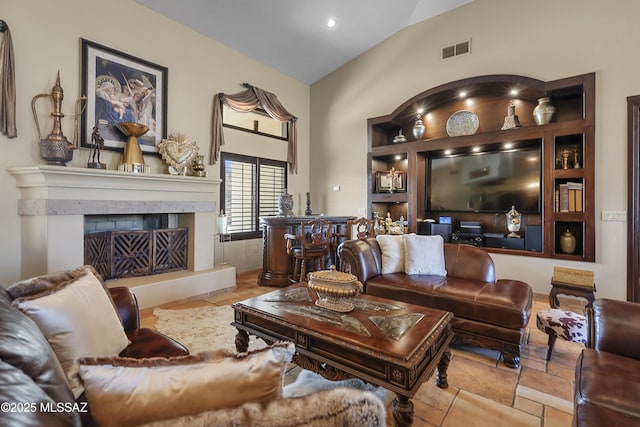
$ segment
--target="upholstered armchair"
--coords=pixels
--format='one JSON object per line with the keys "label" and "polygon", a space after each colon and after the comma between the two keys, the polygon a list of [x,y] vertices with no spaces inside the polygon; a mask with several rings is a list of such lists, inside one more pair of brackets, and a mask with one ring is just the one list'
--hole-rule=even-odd
{"label": "upholstered armchair", "polygon": [[640,364],[640,304],[630,302],[607,299],[597,299],[591,309],[587,309],[588,338],[586,347],[577,359],[575,371],[574,402],[575,406],[573,426],[623,426],[640,425]]}

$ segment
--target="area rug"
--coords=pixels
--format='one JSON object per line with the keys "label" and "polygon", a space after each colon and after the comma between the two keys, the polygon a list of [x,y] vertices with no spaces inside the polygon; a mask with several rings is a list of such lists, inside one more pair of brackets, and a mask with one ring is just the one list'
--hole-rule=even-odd
{"label": "area rug", "polygon": [[[234,312],[230,305],[223,306],[206,306],[187,309],[175,310],[157,308],[153,310],[153,314],[158,318],[156,322],[156,330],[178,341],[188,348],[190,353],[196,353],[209,350],[224,349],[235,352],[235,337],[237,330],[230,324],[234,319]],[[255,337],[250,337],[249,350],[253,350],[265,347],[266,343]]]}

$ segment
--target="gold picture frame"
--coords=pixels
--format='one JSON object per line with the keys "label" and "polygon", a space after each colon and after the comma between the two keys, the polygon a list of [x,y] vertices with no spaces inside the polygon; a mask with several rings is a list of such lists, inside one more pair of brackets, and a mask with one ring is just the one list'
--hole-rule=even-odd
{"label": "gold picture frame", "polygon": [[402,171],[379,171],[375,173],[375,190],[377,193],[398,192],[406,192],[406,172]]}

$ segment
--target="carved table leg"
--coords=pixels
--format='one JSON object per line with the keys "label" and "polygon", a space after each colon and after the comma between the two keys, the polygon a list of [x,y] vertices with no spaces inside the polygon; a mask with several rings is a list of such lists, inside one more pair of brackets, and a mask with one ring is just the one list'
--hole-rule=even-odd
{"label": "carved table leg", "polygon": [[448,347],[444,352],[438,364],[437,371],[436,381],[436,385],[440,388],[444,389],[448,388],[447,370],[451,359],[451,352]]}
{"label": "carved table leg", "polygon": [[247,351],[248,350],[249,342],[249,336],[247,332],[243,330],[238,329],[238,332],[235,337],[235,346],[238,353],[242,353]]}
{"label": "carved table leg", "polygon": [[413,423],[414,417],[414,406],[410,398],[404,396],[396,395],[396,396],[392,403],[392,410],[393,416],[396,426],[401,427],[409,426]]}

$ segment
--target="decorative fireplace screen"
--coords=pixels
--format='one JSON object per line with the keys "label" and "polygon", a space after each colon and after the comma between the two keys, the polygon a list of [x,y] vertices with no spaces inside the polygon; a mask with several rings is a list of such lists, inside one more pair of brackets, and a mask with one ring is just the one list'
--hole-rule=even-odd
{"label": "decorative fireplace screen", "polygon": [[109,231],[86,234],[84,238],[85,242],[85,264],[91,265],[102,275],[105,280],[120,278],[144,276],[186,269],[187,265],[187,228],[171,228],[170,229]]}

